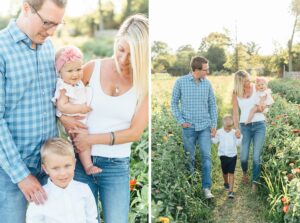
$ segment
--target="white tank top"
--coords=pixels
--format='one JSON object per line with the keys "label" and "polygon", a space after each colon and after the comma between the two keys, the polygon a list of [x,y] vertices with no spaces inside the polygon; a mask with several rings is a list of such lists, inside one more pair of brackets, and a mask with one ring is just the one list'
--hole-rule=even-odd
{"label": "white tank top", "polygon": [[[126,129],[130,127],[131,121],[134,115],[137,103],[137,97],[136,92],[133,87],[125,93],[119,96],[112,96],[105,94],[101,86],[100,80],[101,72],[100,74],[101,61],[96,59],[93,72],[91,76],[89,84],[93,92],[93,96],[91,102],[91,108],[94,109],[90,113],[88,117],[87,123],[88,129],[91,134],[104,133],[120,130]],[[123,143],[125,144],[112,145],[114,146],[99,144],[92,146],[92,150],[91,152],[92,156],[99,156],[111,158],[122,158],[130,156],[131,143]]]}
{"label": "white tank top", "polygon": [[[252,95],[248,98],[243,98],[237,97],[239,107],[241,112],[240,119],[240,123],[245,123],[248,118],[250,111],[255,105],[255,98],[256,90],[254,84],[253,86],[253,90]],[[264,121],[265,119],[265,117],[263,113],[255,113],[254,118],[253,116],[252,122]]]}

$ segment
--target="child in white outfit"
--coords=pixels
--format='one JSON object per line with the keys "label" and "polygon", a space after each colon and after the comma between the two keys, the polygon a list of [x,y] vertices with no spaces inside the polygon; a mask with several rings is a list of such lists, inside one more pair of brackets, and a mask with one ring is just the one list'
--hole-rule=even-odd
{"label": "child in white outfit", "polygon": [[231,115],[226,115],[223,119],[223,128],[217,130],[216,136],[212,138],[212,142],[215,144],[219,143],[218,152],[218,156],[220,157],[223,175],[225,189],[228,190],[228,198],[234,198],[233,188],[234,186],[234,174],[237,158],[237,146],[241,145],[242,136],[236,136],[235,131],[236,130],[232,129],[233,125],[233,119]]}
{"label": "child in white outfit", "polygon": [[[87,117],[87,113],[91,111],[91,109],[88,105],[90,104],[92,97],[92,92],[90,88],[85,86],[81,79],[83,75],[82,64],[83,66],[83,55],[77,47],[73,46],[67,46],[62,48],[56,53],[55,60],[55,64],[57,72],[60,75],[57,81],[55,94],[53,100],[57,108],[56,112],[58,117],[62,115],[75,116],[80,116]],[[79,153],[79,157],[82,164],[85,170],[88,175],[97,173],[101,172],[101,169],[93,165],[91,157],[91,150],[86,150]],[[80,120],[84,123],[86,123],[86,118]]]}
{"label": "child in white outfit", "polygon": [[67,141],[61,138],[54,138],[45,142],[41,150],[42,169],[49,175],[48,183],[43,187],[47,195],[47,199],[44,204],[38,205],[32,202],[29,204],[26,215],[26,223],[98,223],[97,216],[97,208],[95,199],[88,185],[77,181],[73,180],[76,161],[73,146]]}
{"label": "child in white outfit", "polygon": [[271,91],[267,86],[267,81],[265,77],[258,77],[256,78],[256,82],[255,89],[256,87],[255,101],[255,105],[251,110],[248,117],[247,121],[245,123],[246,125],[250,123],[251,122],[253,118],[255,113],[259,111],[257,110],[261,110],[260,107],[262,106],[266,107],[265,108],[263,112],[264,114],[268,112],[268,107],[274,103],[274,101],[271,95]]}

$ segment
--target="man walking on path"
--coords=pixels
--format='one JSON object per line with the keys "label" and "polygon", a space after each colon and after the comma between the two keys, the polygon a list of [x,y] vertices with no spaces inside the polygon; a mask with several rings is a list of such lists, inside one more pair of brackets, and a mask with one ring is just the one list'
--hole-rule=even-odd
{"label": "man walking on path", "polygon": [[184,149],[189,158],[188,166],[191,173],[194,172],[195,148],[197,143],[199,143],[202,162],[202,186],[205,197],[209,199],[214,197],[210,191],[211,185],[211,137],[214,137],[216,133],[217,121],[217,108],[215,96],[210,82],[206,78],[206,76],[209,72],[209,65],[208,60],[202,57],[194,57],[191,61],[191,68],[192,72],[177,79],[173,90],[171,103],[172,111],[178,123],[182,126]]}

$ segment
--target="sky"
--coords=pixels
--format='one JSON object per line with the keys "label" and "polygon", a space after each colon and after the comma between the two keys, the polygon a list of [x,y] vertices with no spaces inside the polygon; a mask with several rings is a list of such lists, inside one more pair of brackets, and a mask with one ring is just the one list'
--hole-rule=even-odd
{"label": "sky", "polygon": [[[261,47],[259,53],[264,55],[273,53],[276,48],[281,47],[286,48],[287,42],[291,35],[294,20],[289,10],[290,0],[202,0],[150,0],[150,28],[151,42],[156,41],[164,41],[174,52],[180,46],[190,44],[197,50],[200,45],[202,38],[213,32],[223,32],[224,28],[228,29],[231,34],[231,38],[235,39],[235,33],[237,33],[237,38],[238,42],[246,43],[253,41]],[[299,34],[295,37],[295,41],[299,40]]]}

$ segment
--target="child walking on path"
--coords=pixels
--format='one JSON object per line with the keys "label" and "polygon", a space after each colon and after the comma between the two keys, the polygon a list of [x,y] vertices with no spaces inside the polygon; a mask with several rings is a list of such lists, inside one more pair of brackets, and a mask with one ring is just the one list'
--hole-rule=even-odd
{"label": "child walking on path", "polygon": [[[57,109],[56,113],[59,118],[63,114],[69,116],[81,116],[85,117],[81,120],[85,125],[86,121],[87,113],[93,110],[89,107],[92,97],[92,92],[90,88],[85,86],[82,81],[83,71],[82,67],[83,63],[83,55],[77,47],[73,46],[67,46],[62,48],[56,53],[55,60],[55,64],[58,75],[59,73],[59,77],[57,80],[56,89],[53,101],[56,105]],[[95,174],[101,172],[101,169],[98,167],[93,165],[91,157],[91,150],[86,150],[79,153],[79,158],[85,170],[86,174],[90,175]]]}
{"label": "child walking on path", "polygon": [[48,198],[43,205],[38,205],[32,202],[29,205],[26,216],[26,223],[51,223],[49,222],[58,223],[98,223],[97,216],[97,209],[94,197],[88,185],[77,181],[73,180],[76,161],[73,146],[67,141],[61,138],[53,138],[46,141],[41,150],[42,169],[49,175],[48,183],[43,187],[45,190]]}
{"label": "child walking on path", "polygon": [[255,102],[255,106],[251,109],[247,120],[245,123],[246,125],[250,123],[251,123],[255,113],[262,109],[260,109],[259,108],[263,106],[267,107],[263,110],[263,112],[264,114],[268,112],[268,106],[272,105],[274,102],[274,101],[271,95],[271,90],[268,88],[267,83],[267,79],[264,77],[257,77],[256,80],[255,89],[256,87]]}
{"label": "child walking on path", "polygon": [[219,143],[218,151],[218,155],[220,158],[224,181],[224,187],[228,192],[228,198],[234,198],[233,188],[234,186],[234,175],[237,158],[237,148],[241,143],[242,136],[238,135],[237,137],[234,129],[232,129],[233,125],[233,119],[231,115],[227,115],[223,117],[223,128],[217,130],[216,136],[212,138],[212,142],[215,144]]}

